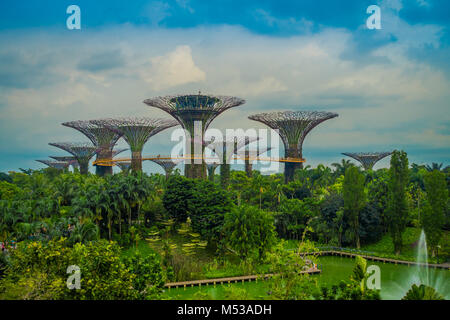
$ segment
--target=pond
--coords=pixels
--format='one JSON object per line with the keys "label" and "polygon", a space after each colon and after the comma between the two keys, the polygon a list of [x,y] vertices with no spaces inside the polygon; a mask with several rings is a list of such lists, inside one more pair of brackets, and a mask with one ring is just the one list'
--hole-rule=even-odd
{"label": "pond", "polygon": [[[368,261],[368,265],[376,265],[380,267],[381,285],[381,297],[385,300],[397,300],[402,298],[406,292],[411,286],[417,273],[426,271],[426,269],[413,266],[397,265],[393,264]],[[213,285],[198,287],[178,288],[166,289],[165,296],[170,299],[194,299],[196,294],[208,295],[214,299],[225,299],[226,290],[228,286],[244,289],[247,291],[249,299],[271,299],[267,293],[270,280],[264,281],[226,284],[213,286]],[[348,280],[352,272],[356,260],[347,257],[325,256],[318,258],[322,268],[322,273],[312,276],[318,278],[319,284],[329,286],[339,283],[340,280]],[[437,289],[446,299],[450,299],[450,271],[441,269],[434,269],[428,268],[428,276],[430,280],[430,285]]]}

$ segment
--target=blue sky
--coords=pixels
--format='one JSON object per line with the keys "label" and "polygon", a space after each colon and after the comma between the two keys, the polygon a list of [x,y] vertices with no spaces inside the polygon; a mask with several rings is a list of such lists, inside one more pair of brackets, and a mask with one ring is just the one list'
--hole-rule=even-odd
{"label": "blue sky", "polygon": [[[166,116],[142,104],[143,99],[158,95],[198,91],[240,96],[248,101],[244,106],[227,112],[213,122],[212,127],[224,129],[230,127],[264,127],[247,119],[250,114],[263,111],[313,109],[338,112],[340,117],[323,124],[311,132],[304,144],[304,155],[310,165],[329,164],[341,159],[340,152],[388,150],[394,148],[404,149],[410,154],[410,162],[427,163],[434,161],[448,164],[450,144],[449,116],[450,44],[450,2],[445,0],[273,1],[199,1],[191,0],[157,1],[60,1],[39,0],[17,1],[1,0],[0,7],[0,145],[2,152],[0,171],[42,167],[34,159],[65,153],[47,145],[51,140],[84,141],[82,135],[60,125],[63,121],[115,116]],[[173,143],[168,132],[154,137],[147,145],[144,153],[167,153]],[[66,30],[66,7],[76,3],[81,9],[81,30]],[[381,30],[366,29],[366,8],[373,3],[381,7]],[[147,170],[159,170],[156,166],[145,164]]]}

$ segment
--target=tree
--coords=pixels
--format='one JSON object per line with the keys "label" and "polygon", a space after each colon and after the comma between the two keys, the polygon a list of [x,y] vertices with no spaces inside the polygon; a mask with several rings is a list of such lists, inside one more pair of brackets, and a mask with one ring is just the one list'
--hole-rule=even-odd
{"label": "tree", "polygon": [[445,300],[434,288],[422,284],[418,287],[415,283],[412,286],[406,294],[402,299],[403,300]]}
{"label": "tree", "polygon": [[407,154],[403,151],[399,151],[395,150],[391,155],[391,159],[389,173],[387,214],[390,233],[394,244],[394,250],[397,255],[400,254],[403,243],[402,235],[406,227],[408,214],[408,207],[406,189],[409,180],[408,163]]}
{"label": "tree", "polygon": [[246,259],[256,255],[258,259],[262,259],[275,243],[276,241],[274,222],[273,216],[268,212],[261,210],[256,207],[247,205],[243,205],[238,207],[233,208],[230,212],[225,215],[224,231],[225,237],[225,243],[242,259]]}
{"label": "tree", "polygon": [[169,215],[172,218],[178,223],[182,223],[186,221],[188,215],[189,205],[188,207],[189,200],[192,196],[192,191],[194,187],[194,180],[186,178],[182,176],[170,176],[167,185],[166,190],[163,196],[163,204]]}
{"label": "tree", "polygon": [[360,212],[366,204],[366,197],[364,189],[364,181],[365,179],[363,174],[359,172],[358,167],[352,166],[346,170],[343,186],[344,209],[344,213],[348,218],[354,241],[354,243],[359,250],[360,246],[359,223],[359,216]]}
{"label": "tree", "polygon": [[428,246],[431,248],[433,257],[435,256],[437,246],[442,236],[442,230],[445,223],[445,214],[448,202],[448,191],[444,174],[436,170],[425,173],[424,181],[426,192],[426,202],[420,215],[421,223],[426,235]]}

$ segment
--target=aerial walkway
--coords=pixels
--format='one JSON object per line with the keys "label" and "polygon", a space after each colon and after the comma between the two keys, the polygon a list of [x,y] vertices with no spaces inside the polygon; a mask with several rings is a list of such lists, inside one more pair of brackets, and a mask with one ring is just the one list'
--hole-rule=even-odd
{"label": "aerial walkway", "polygon": [[[272,162],[295,163],[304,163],[306,159],[300,158],[289,158],[291,157],[284,158],[264,157],[238,156],[234,156],[231,160],[250,161]],[[158,156],[147,156],[142,158],[142,161],[148,160],[152,161],[153,160],[203,160],[208,163],[213,163],[219,160],[217,157],[205,157],[197,156],[199,157],[191,156],[180,156],[176,157],[166,156],[156,155]],[[127,162],[131,161],[131,158],[115,158],[113,159],[103,159],[94,161],[92,165],[103,166],[113,166],[117,163],[123,162]]]}

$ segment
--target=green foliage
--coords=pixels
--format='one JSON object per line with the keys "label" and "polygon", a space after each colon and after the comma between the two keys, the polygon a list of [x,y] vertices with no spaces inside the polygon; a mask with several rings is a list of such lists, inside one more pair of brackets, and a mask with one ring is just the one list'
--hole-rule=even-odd
{"label": "green foliage", "polygon": [[406,189],[409,180],[408,161],[407,154],[403,151],[396,151],[391,154],[391,166],[389,172],[389,176],[388,191],[389,189],[387,212],[389,228],[393,240],[395,253],[400,254],[403,242],[402,235],[407,225],[408,207]]}
{"label": "green foliage", "polygon": [[274,220],[272,214],[264,211],[252,206],[244,205],[232,209],[225,216],[225,222],[224,226],[225,242],[240,258],[245,259],[255,256],[261,260],[275,243],[276,239],[275,235]]}
{"label": "green foliage", "polygon": [[[73,247],[68,246],[67,240],[63,238],[57,241],[22,243],[11,254],[10,263],[5,276],[0,282],[0,296],[5,299],[80,299],[84,300],[137,299],[144,299],[154,297],[162,286],[164,281],[164,276],[158,259],[154,256],[149,256],[145,258],[134,256],[123,262],[120,258],[121,249],[116,243],[103,240],[89,243],[85,245],[78,243]],[[66,271],[69,265],[77,265],[81,271],[81,288],[71,290],[66,287],[67,276]]]}

